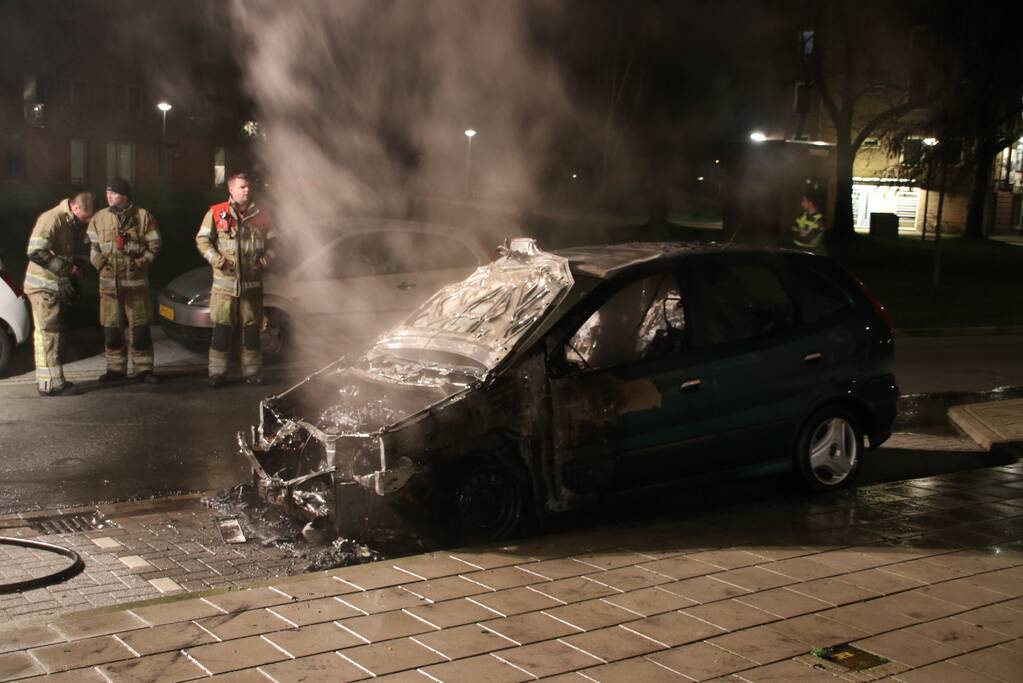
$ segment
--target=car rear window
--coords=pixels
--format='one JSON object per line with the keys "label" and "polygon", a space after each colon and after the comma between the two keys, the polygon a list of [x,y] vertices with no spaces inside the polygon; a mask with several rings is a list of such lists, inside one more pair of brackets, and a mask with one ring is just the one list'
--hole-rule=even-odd
{"label": "car rear window", "polygon": [[804,322],[812,322],[828,318],[849,308],[850,304],[849,297],[839,285],[826,275],[808,268],[798,266],[791,269],[793,281],[797,290]]}
{"label": "car rear window", "polygon": [[724,344],[768,335],[791,327],[795,320],[795,307],[775,272],[766,266],[749,264],[709,264],[700,269],[699,276],[707,322],[707,331],[710,344]]}

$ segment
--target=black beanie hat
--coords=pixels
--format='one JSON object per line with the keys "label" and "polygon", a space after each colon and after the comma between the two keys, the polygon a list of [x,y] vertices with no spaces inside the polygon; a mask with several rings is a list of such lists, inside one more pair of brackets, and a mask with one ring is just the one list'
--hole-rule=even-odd
{"label": "black beanie hat", "polygon": [[132,189],[130,183],[125,179],[121,177],[112,177],[108,183],[106,189],[113,192],[123,195],[130,198],[131,197]]}

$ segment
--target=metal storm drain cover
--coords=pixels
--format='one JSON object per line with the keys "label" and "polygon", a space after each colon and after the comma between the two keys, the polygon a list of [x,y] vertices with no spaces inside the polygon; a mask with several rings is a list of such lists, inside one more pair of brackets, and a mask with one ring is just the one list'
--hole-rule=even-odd
{"label": "metal storm drain cover", "polygon": [[815,648],[811,651],[813,655],[840,665],[852,671],[861,671],[887,663],[891,660],[867,652],[848,644],[843,644],[831,647]]}
{"label": "metal storm drain cover", "polygon": [[113,522],[104,517],[98,512],[82,513],[57,515],[26,520],[27,525],[34,530],[46,534],[55,534],[74,533],[101,529],[118,526]]}

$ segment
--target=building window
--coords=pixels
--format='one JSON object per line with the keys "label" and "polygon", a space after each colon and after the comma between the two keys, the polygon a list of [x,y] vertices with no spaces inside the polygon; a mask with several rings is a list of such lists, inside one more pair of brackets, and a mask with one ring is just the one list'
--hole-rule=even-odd
{"label": "building window", "polygon": [[141,92],[139,87],[135,86],[127,86],[126,91],[126,101],[125,105],[126,109],[129,113],[139,113],[141,110]]}
{"label": "building window", "polygon": [[805,59],[809,59],[813,54],[814,50],[815,30],[801,30],[799,34],[802,55]]}
{"label": "building window", "polygon": [[69,111],[76,112],[81,109],[83,102],[83,97],[86,91],[84,82],[76,79],[66,79],[63,83],[64,92],[62,102],[63,106]]}
{"label": "building window", "polygon": [[134,182],[135,154],[134,143],[111,142],[106,144],[106,175],[108,181],[115,176],[122,177],[130,182]]}
{"label": "building window", "polygon": [[36,103],[40,101],[40,96],[38,79],[35,75],[29,74],[24,76],[23,83],[23,101],[26,105]]}
{"label": "building window", "polygon": [[923,151],[923,140],[919,138],[910,138],[903,141],[902,150],[901,164],[906,165],[915,165],[921,162]]}
{"label": "building window", "polygon": [[224,147],[217,147],[214,153],[213,176],[214,187],[224,187],[226,180],[226,155]]}
{"label": "building window", "polygon": [[31,126],[42,127],[45,123],[45,106],[42,100],[41,88],[39,79],[34,75],[25,75],[23,81],[23,108],[25,123]]}
{"label": "building window", "polygon": [[920,188],[893,184],[886,184],[880,179],[856,179],[869,182],[853,182],[852,198],[854,227],[865,230],[869,229],[871,213],[895,213],[898,217],[900,230],[912,230],[916,229],[918,207],[920,203]]}
{"label": "building window", "polygon": [[86,182],[87,159],[87,143],[83,140],[73,138],[70,142],[70,180],[72,183],[83,184]]}
{"label": "building window", "polygon": [[6,177],[14,179],[24,178],[26,171],[26,156],[24,138],[20,135],[12,134],[4,135],[3,142],[3,167]]}
{"label": "building window", "polygon": [[113,87],[114,96],[113,101],[118,104],[121,110],[129,113],[138,114],[141,110],[141,91],[138,86],[130,85],[115,84]]}

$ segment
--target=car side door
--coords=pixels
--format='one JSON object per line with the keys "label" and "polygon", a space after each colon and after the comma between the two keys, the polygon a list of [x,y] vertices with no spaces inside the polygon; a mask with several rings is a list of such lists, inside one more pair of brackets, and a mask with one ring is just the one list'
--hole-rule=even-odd
{"label": "car side door", "polygon": [[750,254],[732,255],[705,256],[693,269],[697,292],[694,302],[701,325],[694,330],[695,344],[705,356],[715,379],[715,429],[717,440],[714,456],[707,467],[719,471],[755,466],[790,455],[795,432],[815,401],[827,377],[832,360],[827,340],[807,332],[782,272],[769,255]]}
{"label": "car side door", "polygon": [[551,386],[554,448],[563,486],[573,493],[584,494],[656,484],[685,474],[692,455],[707,447],[712,438],[713,404],[713,381],[690,356],[686,294],[673,272],[664,270],[597,292],[561,334],[553,337],[553,348],[549,350],[552,369]]}

